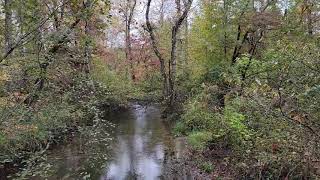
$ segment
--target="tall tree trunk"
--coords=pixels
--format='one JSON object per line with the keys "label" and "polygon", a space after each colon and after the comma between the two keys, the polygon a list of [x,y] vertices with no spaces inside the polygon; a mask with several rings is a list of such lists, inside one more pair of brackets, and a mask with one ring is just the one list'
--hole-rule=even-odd
{"label": "tall tree trunk", "polygon": [[185,20],[184,29],[184,62],[186,66],[188,64],[189,50],[188,52],[189,42],[189,38],[188,40],[189,32],[189,28],[188,19]]}
{"label": "tall tree trunk", "polygon": [[[189,25],[188,18],[186,18],[184,22],[184,51],[183,49],[184,53],[183,51],[184,55],[184,65],[187,65],[188,64],[189,50],[188,52],[189,42],[189,38],[188,40],[189,34]],[[186,8],[187,5],[187,0],[183,0],[183,3]],[[185,69],[184,67],[183,69]]]}
{"label": "tall tree trunk", "polygon": [[306,5],[307,7],[307,25],[308,33],[311,37],[313,34],[313,24],[312,11],[313,3],[309,1],[311,1],[312,0],[308,0]]}
{"label": "tall tree trunk", "polygon": [[[24,25],[23,23],[24,19],[23,14],[22,7],[20,4],[17,10],[17,18],[19,33],[19,37],[20,37],[25,33],[24,30]],[[20,53],[21,57],[22,55],[23,57],[26,52],[26,50],[25,46],[23,46],[19,48]],[[22,3],[22,1],[19,2]]]}
{"label": "tall tree trunk", "polygon": [[89,38],[90,29],[88,20],[86,20],[85,23],[85,34],[86,40],[84,50],[84,55],[85,59],[84,66],[85,64],[84,68],[84,72],[88,74],[90,71],[90,67],[91,57],[92,59],[91,55],[91,51],[90,42],[88,38]]}
{"label": "tall tree trunk", "polygon": [[4,4],[5,18],[5,32],[4,36],[5,40],[5,50],[4,48],[5,53],[9,52],[12,46],[13,41],[12,38],[12,29],[13,31],[12,24],[12,15],[11,4],[11,0],[4,0]]}
{"label": "tall tree trunk", "polygon": [[64,19],[65,7],[66,3],[65,0],[62,0],[62,3],[60,11],[60,23],[63,23]]}
{"label": "tall tree trunk", "polygon": [[60,27],[60,25],[58,13],[55,9],[58,7],[59,6],[57,1],[53,1],[53,7],[54,5],[53,9],[54,9],[53,11],[54,25],[56,31],[58,31]]}
{"label": "tall tree trunk", "polygon": [[[181,26],[184,21],[187,17],[191,7],[193,0],[188,0],[186,4],[185,8],[182,13],[176,20],[172,28],[171,41],[171,53],[168,66],[168,76],[167,73],[165,64],[165,60],[159,50],[152,25],[151,24],[149,15],[150,11],[151,1],[153,0],[148,0],[147,4],[146,17],[146,21],[147,29],[150,35],[150,38],[152,43],[153,49],[160,62],[160,71],[163,77],[164,95],[167,102],[166,102],[169,108],[170,107],[174,104],[175,100],[175,88],[176,70],[177,48],[177,37]],[[177,4],[177,12],[181,11],[180,7],[181,8],[179,4]],[[179,2],[181,1],[177,0],[176,3],[181,3]]]}
{"label": "tall tree trunk", "polygon": [[[176,75],[177,55],[177,46],[178,34],[181,26],[183,22],[187,17],[192,4],[192,1],[194,0],[188,0],[188,1],[184,10],[183,13],[179,16],[178,17],[174,24],[173,28],[172,26],[171,46],[171,54],[169,62],[169,87],[169,106],[171,106],[174,104],[176,95],[175,88]],[[178,9],[177,13],[181,12],[181,8],[179,4],[176,5],[178,5]],[[181,2],[179,1],[178,1],[179,3]]]}
{"label": "tall tree trunk", "polygon": [[161,0],[160,15],[160,26],[162,27],[164,23],[164,8],[165,0]]}
{"label": "tall tree trunk", "polygon": [[153,50],[155,54],[159,60],[160,64],[160,72],[163,79],[163,95],[165,99],[168,97],[169,90],[168,89],[168,78],[166,70],[165,60],[161,53],[160,52],[157,42],[153,27],[151,23],[149,15],[150,15],[150,11],[151,1],[153,0],[148,0],[147,4],[146,15],[146,27],[148,32],[149,32]]}
{"label": "tall tree trunk", "polygon": [[125,18],[126,26],[125,34],[126,36],[125,40],[126,42],[126,59],[129,64],[130,64],[131,76],[132,80],[135,80],[134,70],[133,63],[132,50],[131,33],[131,28],[134,12],[136,5],[137,1],[136,0],[132,0],[133,5],[132,3],[131,5],[131,0],[127,0],[126,3],[127,3],[126,6]]}
{"label": "tall tree trunk", "polygon": [[227,29],[228,17],[227,15],[228,11],[227,4],[227,0],[223,0],[223,9],[224,13],[223,11],[224,16],[223,21],[224,37],[224,58],[227,59]]}
{"label": "tall tree trunk", "polygon": [[[85,35],[86,41],[85,39],[84,56],[84,72],[88,74],[90,73],[90,65],[92,57],[91,54],[92,53],[90,39],[89,41],[90,35],[90,17],[91,17],[88,13],[85,19]],[[87,0],[84,5],[86,9],[87,13],[91,8],[92,4],[91,0]]]}
{"label": "tall tree trunk", "polygon": [[[42,48],[43,44],[42,39],[42,33],[44,32],[42,32],[44,28],[41,26],[39,26],[36,31],[36,35],[34,36],[36,36],[35,40],[34,49],[35,52],[38,52],[39,49]],[[34,13],[34,17],[35,17],[40,20],[42,15],[42,11],[41,2],[38,0],[34,3],[36,3],[36,8]]]}
{"label": "tall tree trunk", "polygon": [[[177,54],[180,52],[178,48],[180,47],[178,42],[181,40],[181,36],[178,25],[177,23],[172,27],[172,31],[171,44],[172,46],[171,51],[171,55],[168,66],[169,68],[169,104],[172,105],[175,99],[176,94],[175,91],[175,84],[177,67],[177,63],[179,55]],[[179,0],[175,0],[176,8],[176,17],[177,21],[178,21],[181,16],[181,1]]]}

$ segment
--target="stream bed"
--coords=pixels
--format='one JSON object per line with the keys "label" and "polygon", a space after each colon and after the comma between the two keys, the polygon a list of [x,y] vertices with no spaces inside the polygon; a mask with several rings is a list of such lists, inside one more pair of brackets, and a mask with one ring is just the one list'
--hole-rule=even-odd
{"label": "stream bed", "polygon": [[[148,180],[159,179],[192,179],[183,169],[179,170],[171,167],[174,162],[181,158],[185,144],[184,140],[175,139],[170,132],[170,126],[165,123],[161,117],[161,112],[159,107],[155,105],[144,106],[137,104],[132,104],[129,109],[124,111],[110,114],[105,118],[114,125],[107,125],[107,123],[96,130],[96,132],[89,136],[83,136],[75,135],[71,140],[48,151],[44,157],[46,163],[42,163],[41,174],[33,174],[33,179],[47,179],[51,180],[62,179],[86,179],[109,180],[144,179]],[[47,172],[48,175],[44,177]]]}

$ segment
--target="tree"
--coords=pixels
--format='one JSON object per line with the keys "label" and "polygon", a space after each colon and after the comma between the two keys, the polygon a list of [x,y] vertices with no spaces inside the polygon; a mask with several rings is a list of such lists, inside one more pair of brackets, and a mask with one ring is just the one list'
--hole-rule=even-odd
{"label": "tree", "polygon": [[175,93],[176,68],[177,54],[177,37],[182,24],[187,17],[190,10],[192,4],[192,0],[188,0],[184,9],[181,15],[179,14],[181,13],[180,2],[176,1],[178,6],[177,7],[177,17],[174,22],[172,27],[171,38],[171,44],[170,57],[168,61],[168,66],[166,69],[165,61],[166,61],[160,51],[158,46],[156,37],[154,32],[154,28],[152,24],[151,23],[149,15],[150,15],[150,8],[152,0],[148,0],[147,4],[146,17],[146,23],[147,31],[149,32],[152,43],[153,49],[160,62],[160,71],[162,75],[163,81],[163,93],[169,107],[171,107],[174,103],[176,94]]}
{"label": "tree", "polygon": [[13,0],[4,0],[4,4],[5,18],[5,35],[4,33],[5,39],[5,53],[9,52],[12,46],[12,29],[13,31],[12,24],[12,11],[11,6],[12,2],[11,1]]}
{"label": "tree", "polygon": [[136,7],[137,1],[138,0],[126,0],[125,11],[125,39],[126,49],[125,51],[126,55],[126,59],[129,64],[130,64],[131,73],[131,77],[134,81],[135,79],[133,63],[132,50],[132,45],[131,28],[133,21],[134,12]]}

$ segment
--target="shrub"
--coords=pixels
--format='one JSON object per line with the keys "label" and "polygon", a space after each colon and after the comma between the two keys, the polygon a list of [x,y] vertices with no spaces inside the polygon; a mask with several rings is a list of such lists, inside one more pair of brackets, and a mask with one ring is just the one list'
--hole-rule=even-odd
{"label": "shrub", "polygon": [[306,112],[314,119],[315,123],[318,123],[320,118],[320,85],[317,85],[309,89],[304,93],[299,96],[299,101],[301,105],[301,108]]}
{"label": "shrub", "polygon": [[209,113],[206,109],[201,106],[201,103],[196,100],[193,100],[195,101],[189,103],[186,107],[185,114],[183,114],[182,119],[186,126],[188,131],[197,131],[205,129],[211,126],[212,124],[213,117],[211,113]]}
{"label": "shrub", "polygon": [[214,168],[213,164],[209,162],[203,162],[202,164],[201,162],[200,168],[201,170],[207,173],[209,173],[213,172]]}
{"label": "shrub", "polygon": [[180,122],[177,122],[173,130],[173,131],[176,136],[186,135],[187,131],[187,127],[185,123],[182,121],[178,121]]}
{"label": "shrub", "polygon": [[92,77],[95,82],[99,82],[100,86],[102,86],[106,91],[104,95],[104,98],[108,100],[109,102],[112,101],[119,104],[124,103],[126,103],[127,98],[132,94],[134,89],[131,80],[124,74],[119,73],[110,69],[110,68],[106,62],[99,58],[95,57],[92,62],[94,71],[92,71]]}
{"label": "shrub", "polygon": [[0,132],[0,146],[4,144],[6,140],[5,136],[3,136],[5,135]]}
{"label": "shrub", "polygon": [[212,133],[207,131],[202,131],[200,132],[192,132],[188,137],[188,141],[191,146],[197,150],[204,150],[208,142],[212,140]]}
{"label": "shrub", "polygon": [[236,99],[235,99],[231,102],[228,103],[230,104],[227,104],[224,110],[224,118],[227,124],[228,124],[230,135],[231,136],[230,139],[234,145],[239,145],[243,144],[244,141],[249,140],[252,133],[251,133],[249,129],[245,123],[246,118],[245,117],[242,113],[239,112],[239,108],[240,100]]}

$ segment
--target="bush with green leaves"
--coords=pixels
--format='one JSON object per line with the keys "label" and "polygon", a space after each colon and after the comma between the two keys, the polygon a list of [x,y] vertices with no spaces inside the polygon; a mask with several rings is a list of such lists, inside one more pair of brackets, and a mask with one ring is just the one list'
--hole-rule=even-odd
{"label": "bush with green leaves", "polygon": [[197,149],[204,149],[212,143],[218,143],[215,141],[223,141],[227,140],[229,145],[236,147],[240,147],[245,146],[250,139],[253,133],[249,128],[246,123],[246,116],[242,114],[241,110],[241,104],[240,100],[236,98],[229,101],[223,111],[215,111],[210,109],[210,105],[206,97],[208,96],[206,92],[203,92],[195,98],[191,100],[185,105],[185,109],[180,121],[175,125],[174,132],[178,135],[187,135],[189,140],[190,144]]}
{"label": "bush with green leaves", "polygon": [[[0,165],[4,162],[11,162],[24,157],[27,157],[35,152],[46,149],[48,144],[56,143],[56,141],[64,140],[67,134],[88,125],[94,125],[103,113],[100,108],[107,104],[111,106],[126,103],[125,98],[113,93],[122,88],[113,83],[113,86],[106,86],[98,79],[93,78],[89,75],[76,70],[68,61],[69,59],[57,56],[43,76],[44,82],[43,88],[36,89],[34,83],[39,77],[39,68],[36,62],[33,61],[33,57],[27,57],[20,59],[14,59],[4,72],[9,78],[1,79],[4,85],[5,93],[1,100],[0,112],[1,116],[0,121]],[[12,81],[11,79],[16,80],[23,80],[21,84]],[[111,81],[115,83],[119,79],[112,79]],[[12,83],[20,87],[15,87],[11,86]],[[30,103],[25,99],[31,99]],[[13,76],[16,74],[20,76]]]}
{"label": "bush with green leaves", "polygon": [[111,70],[107,63],[105,62],[101,59],[97,57],[95,57],[92,62],[92,66],[93,70],[91,76],[94,81],[99,83],[99,86],[106,90],[104,95],[105,99],[109,99],[109,101],[120,102],[120,104],[122,103],[126,103],[127,97],[128,99],[132,91],[132,83],[130,79],[124,74],[119,73],[115,71]]}
{"label": "bush with green leaves", "polygon": [[205,131],[197,131],[190,133],[188,136],[188,143],[195,149],[200,151],[205,149],[208,144],[213,138],[213,136],[211,132]]}
{"label": "bush with green leaves", "polygon": [[200,169],[207,173],[210,173],[214,171],[214,165],[210,162],[202,162],[200,165]]}
{"label": "bush with green leaves", "polygon": [[224,119],[230,129],[229,133],[227,134],[230,136],[229,140],[233,141],[232,143],[240,146],[245,145],[246,141],[250,140],[252,133],[252,129],[251,131],[246,123],[246,116],[240,110],[241,107],[244,102],[237,98],[229,102],[228,101],[226,106],[225,106],[223,114],[224,114]]}
{"label": "bush with green leaves", "polygon": [[308,118],[313,120],[313,122],[314,126],[318,124],[319,124],[320,116],[320,85],[315,85],[315,86],[310,88],[303,93],[298,96],[299,104],[301,105],[301,109],[311,117]]}
{"label": "bush with green leaves", "polygon": [[202,106],[200,102],[196,101],[189,103],[186,108],[186,112],[187,113],[183,114],[182,119],[187,128],[188,131],[197,131],[205,129],[210,127],[214,123],[213,120],[213,115],[204,108]]}

